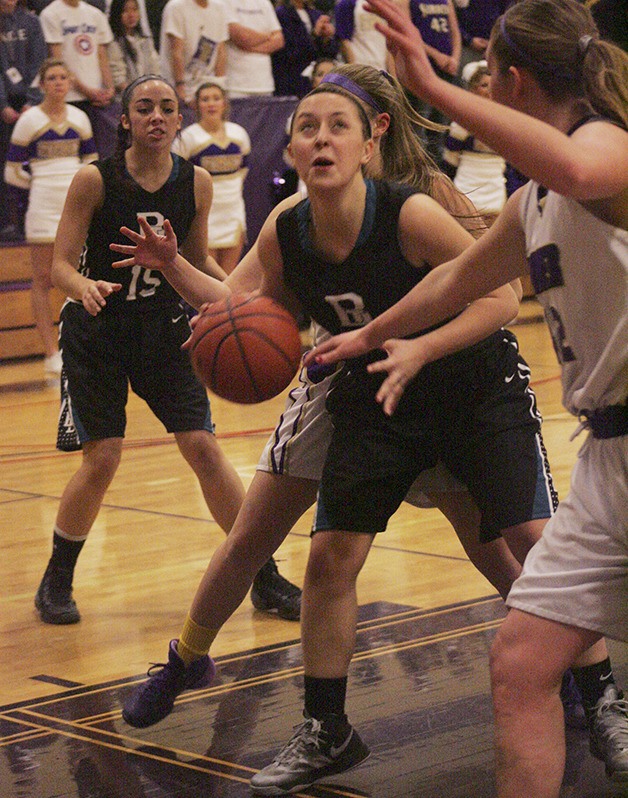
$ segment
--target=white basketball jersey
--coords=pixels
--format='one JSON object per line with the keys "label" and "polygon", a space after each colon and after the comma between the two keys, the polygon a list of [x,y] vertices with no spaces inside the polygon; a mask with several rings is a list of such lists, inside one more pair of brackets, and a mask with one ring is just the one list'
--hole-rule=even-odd
{"label": "white basketball jersey", "polygon": [[601,221],[576,201],[547,190],[532,181],[522,188],[521,212],[526,241],[526,253],[537,298],[543,306],[562,371],[563,403],[575,415],[607,406],[625,403],[628,389],[628,232]]}

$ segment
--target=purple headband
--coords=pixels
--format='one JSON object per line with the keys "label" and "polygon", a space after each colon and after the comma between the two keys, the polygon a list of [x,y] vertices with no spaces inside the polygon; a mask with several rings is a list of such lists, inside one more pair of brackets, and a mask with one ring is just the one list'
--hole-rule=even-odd
{"label": "purple headband", "polygon": [[321,83],[331,83],[339,86],[371,107],[379,114],[384,112],[377,102],[364,90],[360,86],[350,79],[342,75],[333,72],[327,74],[322,78]]}

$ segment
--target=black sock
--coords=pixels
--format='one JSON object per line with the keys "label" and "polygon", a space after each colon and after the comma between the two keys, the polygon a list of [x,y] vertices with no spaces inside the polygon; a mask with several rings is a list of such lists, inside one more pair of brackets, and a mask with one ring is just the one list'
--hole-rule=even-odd
{"label": "black sock", "polygon": [[615,684],[610,660],[608,657],[601,662],[579,668],[572,667],[571,669],[577,686],[581,694],[583,705],[588,716],[592,713],[598,701],[602,698],[607,687]]}
{"label": "black sock", "polygon": [[322,678],[310,677],[306,675],[304,679],[305,691],[305,711],[307,715],[320,720],[331,714],[344,717],[347,686],[347,677],[335,678]]}
{"label": "black sock", "polygon": [[53,567],[61,568],[73,572],[80,552],[85,542],[85,539],[74,540],[63,537],[55,531],[53,535],[53,547],[49,565]]}

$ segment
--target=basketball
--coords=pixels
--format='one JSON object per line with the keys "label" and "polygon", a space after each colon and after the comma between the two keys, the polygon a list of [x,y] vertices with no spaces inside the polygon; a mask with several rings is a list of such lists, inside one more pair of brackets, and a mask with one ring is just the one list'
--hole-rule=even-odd
{"label": "basketball", "polygon": [[292,315],[282,305],[266,296],[232,295],[211,305],[198,318],[190,338],[189,351],[194,369],[204,385],[221,398],[240,404],[252,404],[270,399],[282,392],[290,383],[299,367],[301,358],[301,342],[298,327]]}

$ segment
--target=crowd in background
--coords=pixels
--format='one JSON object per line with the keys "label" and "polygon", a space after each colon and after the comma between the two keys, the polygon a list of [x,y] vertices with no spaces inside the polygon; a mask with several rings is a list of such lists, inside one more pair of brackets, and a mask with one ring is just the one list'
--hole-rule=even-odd
{"label": "crowd in background", "polygon": [[[0,176],[0,241],[24,240],[23,221],[29,197],[24,187],[4,183],[4,166],[15,125],[21,114],[43,100],[37,76],[46,56],[63,60],[71,75],[66,101],[86,113],[92,123],[96,149],[101,156],[111,153],[111,129],[98,124],[99,115],[118,116],[121,93],[140,74],[157,73],[166,77],[175,87],[184,108],[184,125],[197,121],[193,113],[197,88],[209,81],[224,91],[227,99],[267,96],[302,96],[310,89],[313,64],[319,59],[364,64],[394,72],[382,35],[374,27],[375,17],[364,9],[363,0],[280,0],[276,7],[268,0],[51,0],[0,0]],[[423,3],[418,0],[399,0],[407,5],[412,20],[421,32],[436,73],[450,82],[462,83],[466,65],[483,61],[491,25],[513,0],[444,0],[438,3]],[[440,125],[449,121],[438,111],[411,97],[414,107],[437,128],[420,131],[434,160],[453,178],[460,163],[468,164],[470,159],[451,154],[452,149],[482,152],[481,143],[466,140],[459,130],[448,139]],[[628,48],[628,21],[624,0],[588,0],[603,35]],[[511,183],[517,186],[517,175],[506,173],[508,194]]]}

